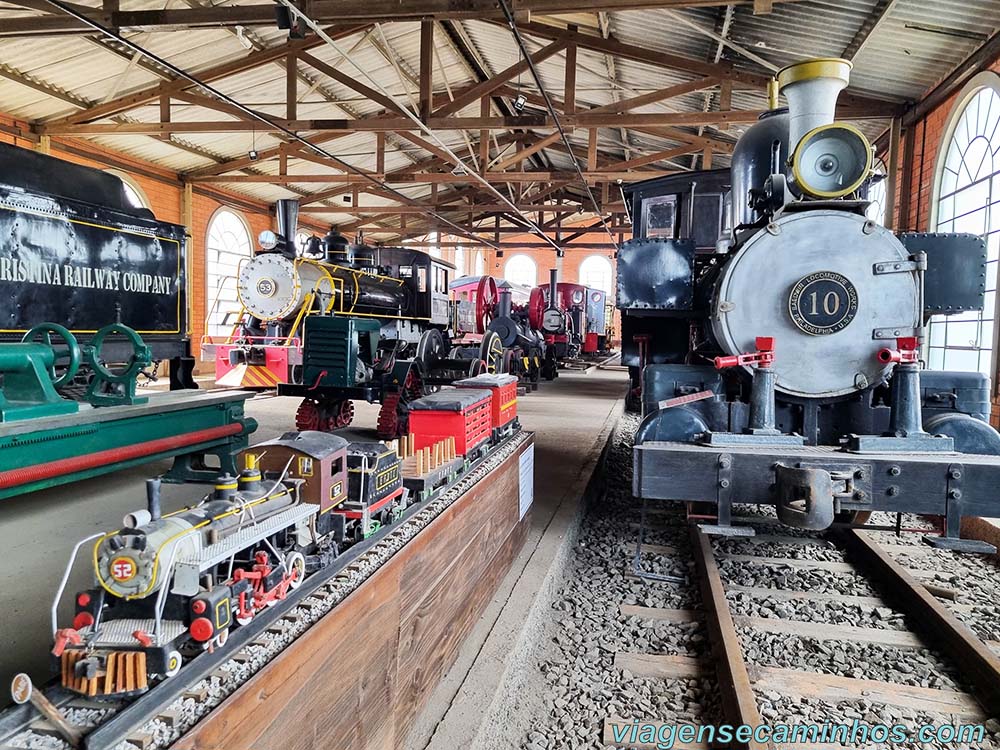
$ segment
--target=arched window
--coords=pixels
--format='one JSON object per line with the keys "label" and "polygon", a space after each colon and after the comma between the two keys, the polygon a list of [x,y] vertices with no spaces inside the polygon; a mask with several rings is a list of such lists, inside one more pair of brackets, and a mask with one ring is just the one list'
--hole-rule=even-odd
{"label": "arched window", "polygon": [[474,275],[481,276],[485,274],[485,258],[482,251],[477,251],[475,254]]}
{"label": "arched window", "polygon": [[236,276],[240,260],[252,256],[252,241],[249,229],[242,217],[228,209],[219,209],[209,222],[206,245],[206,285],[208,304],[207,334],[214,336],[227,336],[231,331],[240,308],[236,286]]}
{"label": "arched window", "polygon": [[591,255],[580,264],[579,277],[580,283],[587,287],[599,289],[611,295],[613,271],[611,262],[603,255]]}
{"label": "arched window", "polygon": [[998,259],[1000,255],[1000,117],[1000,75],[985,73],[974,77],[959,96],[938,154],[935,199],[932,209],[932,228],[941,232],[967,232],[984,236],[988,246],[985,309],[948,316],[935,316],[930,323],[928,339],[928,365],[932,368],[982,372],[993,377],[994,323]]}
{"label": "arched window", "polygon": [[875,174],[867,190],[867,199],[870,203],[866,212],[866,216],[873,221],[884,226],[885,221],[887,194],[886,177],[886,168],[882,160],[878,159],[874,170]]}
{"label": "arched window", "polygon": [[456,278],[459,278],[465,275],[465,266],[464,249],[460,246],[455,248],[454,262],[456,269]]}
{"label": "arched window", "polygon": [[529,257],[525,255],[515,255],[506,262],[504,269],[504,278],[511,283],[525,285],[533,287],[537,285],[537,270],[535,262]]}
{"label": "arched window", "polygon": [[150,205],[148,200],[141,188],[130,176],[123,172],[110,168],[107,172],[114,175],[122,180],[124,190],[127,199],[132,206],[136,208],[144,208],[149,209]]}

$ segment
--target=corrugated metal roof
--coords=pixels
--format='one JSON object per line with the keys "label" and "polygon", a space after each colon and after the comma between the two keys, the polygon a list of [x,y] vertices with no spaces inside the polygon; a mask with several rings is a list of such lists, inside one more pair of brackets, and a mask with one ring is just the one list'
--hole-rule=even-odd
{"label": "corrugated metal roof", "polygon": [[[604,34],[622,42],[703,62],[721,61],[740,70],[768,76],[772,69],[812,56],[840,56],[851,49],[883,3],[878,0],[806,0],[775,4],[772,14],[754,16],[749,4],[727,8],[663,9],[533,18],[540,23],[577,24],[583,33]],[[891,0],[888,11],[855,53],[851,90],[897,101],[917,99],[1000,27],[1000,4],[995,0]],[[146,60],[82,35],[46,38],[0,39],[0,111],[38,123],[60,118],[83,107],[144,90],[166,79]],[[420,62],[419,23],[389,23],[337,40],[336,48],[320,43],[309,54],[410,107],[415,100]],[[185,173],[281,144],[282,140],[270,133],[177,133],[169,142],[153,136],[108,134],[90,137],[96,144]],[[577,54],[576,103],[581,108],[600,106],[695,79],[694,74],[580,49]],[[182,32],[135,33],[134,39],[145,48],[196,75],[247,56],[246,44],[259,48],[283,44],[286,32],[270,28],[249,29],[243,41],[232,30],[204,28]],[[298,119],[340,119],[377,115],[384,107],[300,60]],[[683,146],[686,138],[701,135],[732,143],[747,125],[724,128],[637,129],[601,128],[598,140],[603,164]],[[213,81],[214,87],[269,116],[285,116],[285,61],[279,60]],[[519,50],[502,24],[474,21],[454,22],[455,32],[490,76],[520,61]],[[434,66],[435,94],[440,97],[477,82],[472,67],[443,28],[437,27]],[[276,185],[262,183],[228,184],[224,187],[267,201],[297,193],[316,193],[337,185],[338,170],[293,158],[288,165],[290,174],[330,174],[331,182]],[[354,167],[375,170],[376,135],[354,132],[328,141],[325,147]],[[719,107],[717,88],[656,102],[634,109],[639,113],[700,111]],[[387,134],[386,170],[399,170],[433,155],[398,135]],[[563,97],[565,51],[537,65],[543,86],[556,100]],[[180,122],[231,119],[223,112],[174,100],[171,119]],[[572,171],[574,162],[558,142],[531,160],[559,171]],[[471,166],[469,139],[479,135],[449,130],[434,135]],[[737,85],[732,96],[733,109],[760,109],[767,106],[762,92]],[[154,101],[104,122],[157,122],[160,114]],[[656,170],[695,165],[699,155],[683,155],[643,168]],[[523,73],[508,84],[528,94],[541,94],[530,73]],[[413,199],[430,195],[430,185],[401,184],[395,187]],[[587,152],[588,133],[581,129],[568,135],[578,156]],[[165,0],[122,0],[127,9],[164,8]],[[0,11],[6,18],[38,14],[0,0]],[[861,128],[872,138],[885,128],[885,121],[861,121]],[[263,161],[252,168],[257,174],[277,174],[277,161]],[[173,8],[209,5],[208,0],[166,0]],[[549,42],[524,33],[531,53]],[[323,220],[349,222],[356,217],[344,214],[315,215]],[[718,42],[711,34],[721,34],[755,58]],[[478,116],[479,102],[463,107],[459,116]],[[366,196],[364,205],[380,205],[383,199]],[[439,195],[466,187],[441,185]],[[82,0],[79,4],[99,8],[102,0]],[[716,154],[716,166],[728,163],[726,154]],[[537,104],[529,104],[527,111],[541,113]],[[524,133],[530,139],[548,133]]]}

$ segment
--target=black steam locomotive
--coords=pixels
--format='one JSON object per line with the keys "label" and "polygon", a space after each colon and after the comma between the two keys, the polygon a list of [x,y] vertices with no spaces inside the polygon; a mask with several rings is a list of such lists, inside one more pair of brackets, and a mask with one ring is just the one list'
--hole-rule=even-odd
{"label": "black steam locomotive", "polygon": [[[150,211],[130,204],[122,180],[115,175],[0,142],[0,317],[0,341],[20,341],[24,333],[41,323],[54,320],[66,326],[81,343],[88,343],[92,335],[109,324],[122,323],[137,331],[151,350],[153,359],[170,361],[171,388],[194,388],[185,287],[186,249],[184,227],[157,220]],[[127,362],[132,354],[131,343],[109,338],[102,351],[109,362]]]}
{"label": "black steam locomotive", "polygon": [[849,62],[819,59],[788,67],[777,76],[789,108],[770,111],[745,133],[734,150],[731,170],[690,173],[629,188],[637,235],[619,253],[617,304],[623,315],[623,359],[633,375],[633,397],[645,415],[635,437],[634,494],[645,499],[713,502],[717,507],[716,533],[746,533],[730,525],[733,502],[774,504],[783,523],[814,530],[876,510],[944,515],[946,532],[932,541],[943,546],[982,549],[980,544],[958,538],[963,515],[997,515],[995,488],[1000,480],[1000,436],[989,424],[989,379],[979,373],[920,371],[920,345],[929,316],[983,308],[987,248],[979,237],[959,234],[893,233],[866,216],[865,188],[871,182],[872,149],[859,130],[832,120],[837,94],[848,83]]}
{"label": "black steam locomotive", "polygon": [[202,348],[215,358],[217,381],[229,386],[277,388],[279,394],[303,398],[295,422],[301,430],[331,430],[347,426],[353,419],[353,399],[383,404],[377,425],[380,438],[406,434],[406,403],[427,393],[429,389],[486,371],[503,372],[504,350],[497,335],[489,332],[482,338],[476,357],[452,357],[452,339],[475,328],[475,307],[469,303],[454,302],[449,299],[449,279],[455,267],[420,250],[402,247],[375,247],[353,244],[333,229],[324,238],[310,237],[302,249],[295,246],[298,202],[285,199],[277,202],[278,232],[267,230],[260,235],[257,255],[239,265],[236,285],[242,308],[231,334],[222,341],[207,341]]}

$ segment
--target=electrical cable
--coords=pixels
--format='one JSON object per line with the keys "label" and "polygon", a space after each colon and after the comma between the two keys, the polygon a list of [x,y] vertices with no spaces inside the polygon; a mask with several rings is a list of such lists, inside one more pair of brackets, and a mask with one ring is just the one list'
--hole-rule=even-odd
{"label": "electrical cable", "polygon": [[394,95],[386,89],[348,55],[340,47],[320,26],[289,0],[275,0],[305,24],[321,39],[334,50],[377,89],[383,96],[388,98],[396,105],[396,109],[408,119],[423,133],[436,142],[437,146],[453,160],[454,164],[465,172],[513,210],[523,222],[522,226],[541,236],[558,252],[562,251],[559,245],[551,239],[509,199],[467,164],[430,128],[418,117],[407,108],[399,103]]}
{"label": "electrical cable", "polygon": [[[364,178],[370,183],[391,193],[405,203],[422,207],[420,203],[363,170],[343,160],[289,128],[253,110],[226,94],[216,89],[180,68],[119,34],[68,5],[60,0],[44,0],[50,5],[132,50],[164,68],[174,75],[198,87],[219,100],[235,108],[252,119],[264,123],[270,128],[280,132],[321,156]],[[500,246],[469,231],[429,208],[426,213],[455,230],[460,235],[499,251]],[[336,182],[336,177],[331,175],[331,182]]]}
{"label": "electrical cable", "polygon": [[[528,52],[523,38],[518,28],[512,11],[507,0],[499,0],[499,5],[503,12],[508,25],[526,61],[538,88],[546,104],[549,114],[552,118],[561,137],[562,142],[581,181],[596,215],[616,250],[619,246],[598,205],[595,197],[575,157],[566,132],[561,123],[552,101],[542,81],[537,69]],[[288,0],[278,0],[284,3]]]}

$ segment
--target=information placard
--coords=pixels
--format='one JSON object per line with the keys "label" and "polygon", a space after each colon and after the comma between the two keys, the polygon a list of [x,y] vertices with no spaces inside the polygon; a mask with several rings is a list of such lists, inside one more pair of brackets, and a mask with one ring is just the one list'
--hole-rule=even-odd
{"label": "information placard", "polygon": [[533,481],[534,459],[534,444],[530,444],[519,457],[519,518],[522,519],[530,507],[533,501]]}

